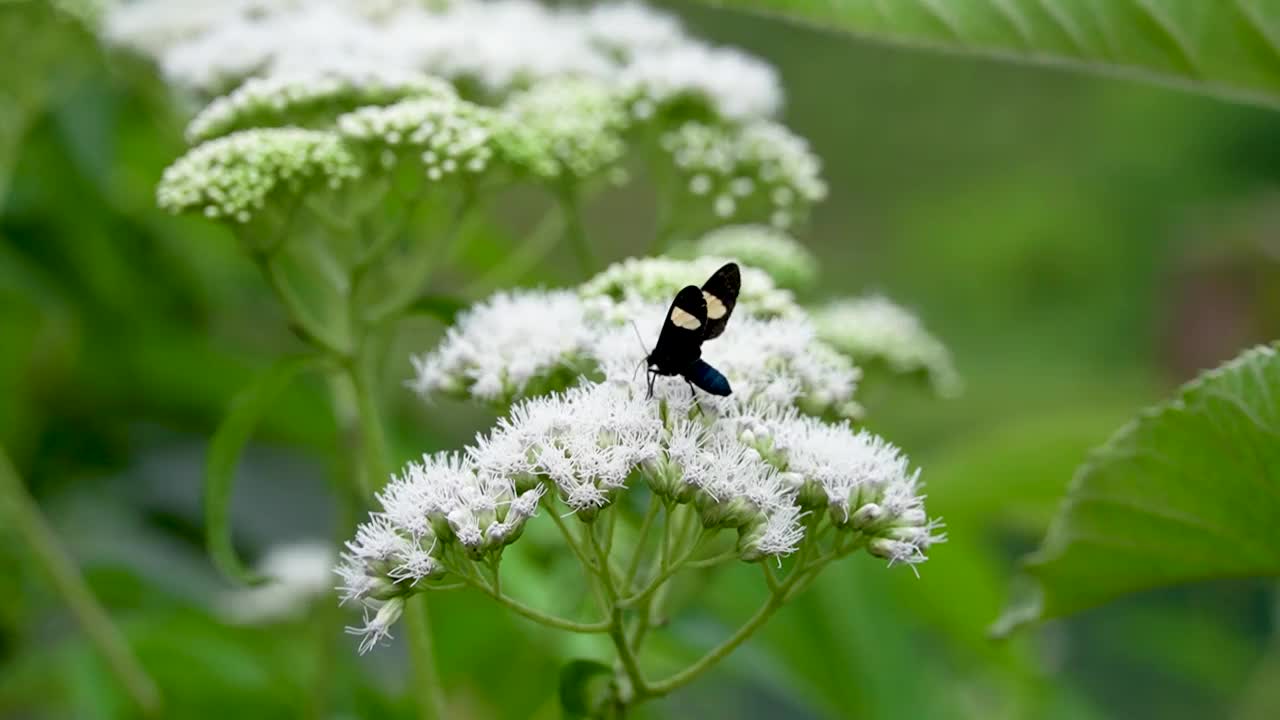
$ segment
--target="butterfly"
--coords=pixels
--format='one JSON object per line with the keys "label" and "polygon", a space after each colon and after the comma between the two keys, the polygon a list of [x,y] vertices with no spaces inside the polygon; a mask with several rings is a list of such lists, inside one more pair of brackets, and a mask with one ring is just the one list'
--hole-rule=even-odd
{"label": "butterfly", "polygon": [[649,397],[652,397],[656,376],[682,376],[690,385],[691,393],[695,386],[713,395],[729,396],[732,392],[729,382],[723,374],[701,359],[701,346],[704,341],[716,338],[722,334],[736,304],[740,289],[741,279],[738,264],[731,262],[724,265],[711,276],[701,288],[691,285],[685,287],[678,292],[667,313],[657,343],[647,357]]}

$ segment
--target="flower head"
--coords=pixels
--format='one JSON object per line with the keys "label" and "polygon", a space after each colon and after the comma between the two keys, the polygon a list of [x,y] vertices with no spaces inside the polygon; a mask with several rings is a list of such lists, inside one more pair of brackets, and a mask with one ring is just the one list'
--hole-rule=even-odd
{"label": "flower head", "polygon": [[390,166],[400,161],[401,154],[410,153],[422,164],[429,180],[436,181],[461,173],[477,174],[486,170],[493,155],[492,141],[495,123],[493,112],[449,94],[416,97],[384,106],[368,106],[340,116],[337,121],[337,131],[350,141],[377,151],[384,166]]}
{"label": "flower head", "polygon": [[597,173],[620,160],[627,149],[621,135],[626,128],[628,119],[618,96],[604,84],[588,80],[568,79],[544,82],[511,97],[503,107],[506,121],[499,142],[509,163],[542,177],[555,178],[564,175],[583,177]]}
{"label": "flower head", "polygon": [[266,202],[269,196],[278,191],[298,193],[316,185],[336,188],[362,174],[362,169],[355,156],[339,137],[329,132],[291,128],[272,128],[240,131],[199,145],[165,169],[157,194],[159,205],[174,212],[197,210],[212,218],[225,218],[246,223]]}
{"label": "flower head", "polygon": [[535,513],[544,488],[537,486],[518,491],[511,479],[483,473],[466,455],[442,453],[423,457],[420,463],[410,463],[377,497],[382,509],[357,528],[356,538],[349,543],[336,572],[343,581],[339,588],[344,601],[383,601],[414,593],[422,581],[439,579],[447,573],[444,551],[455,545],[469,556],[477,558],[500,552],[507,545],[519,538],[528,519]]}
{"label": "flower head", "polygon": [[410,385],[421,394],[463,394],[489,402],[509,402],[516,397],[566,386],[581,372],[586,351],[593,339],[583,302],[571,291],[514,291],[498,293],[462,314],[435,351],[413,358],[417,378]]}
{"label": "flower head", "polygon": [[716,48],[693,42],[666,45],[635,55],[618,73],[617,84],[632,100],[634,113],[640,118],[648,118],[670,107],[690,103],[706,108],[717,118],[734,121],[747,121],[775,116],[783,103],[781,85],[773,67],[754,57],[732,48]]}
{"label": "flower head", "polygon": [[517,478],[547,479],[567,506],[585,519],[609,504],[625,486],[633,470],[656,455],[662,425],[655,406],[630,387],[615,383],[588,383],[551,396],[527,399],[513,408],[509,419],[502,420],[490,438],[477,444],[472,456],[479,469]]}
{"label": "flower head", "polygon": [[742,264],[758,268],[769,274],[778,286],[794,290],[808,288],[814,283],[817,273],[817,261],[809,250],[788,235],[772,227],[757,225],[726,226],[706,234],[692,246],[691,252],[696,255],[736,258]]}
{"label": "flower head", "polygon": [[760,120],[738,126],[688,122],[663,136],[661,146],[670,156],[677,171],[686,178],[686,190],[691,195],[708,199],[713,214],[722,221],[762,217],[775,227],[788,228],[801,218],[810,205],[824,198],[827,190],[821,175],[820,161],[811,151],[807,142],[777,123]]}
{"label": "flower head", "polygon": [[[705,256],[686,260],[662,257],[644,258],[630,258],[613,264],[582,285],[580,292],[586,298],[605,297],[624,303],[631,301],[656,302],[668,304],[678,291],[686,285],[701,285],[708,277],[729,260],[725,257]],[[778,288],[768,274],[754,267],[742,266],[741,270],[742,282],[736,312],[759,317],[773,317],[794,316],[801,312],[789,291]],[[616,318],[625,322],[626,317]]]}
{"label": "flower head", "polygon": [[583,14],[578,22],[590,42],[599,49],[623,59],[636,57],[653,51],[667,49],[690,41],[686,36],[678,20],[671,14],[659,11],[638,2],[627,0],[592,6]]}
{"label": "flower head", "polygon": [[330,125],[338,114],[367,105],[381,105],[416,96],[451,97],[455,95],[452,86],[441,80],[416,72],[393,68],[335,69],[313,70],[249,79],[231,93],[211,102],[188,125],[186,135],[189,142],[195,143],[223,135],[235,130],[252,127],[292,125]]}
{"label": "flower head", "polygon": [[786,413],[779,415],[740,419],[746,438],[797,487],[801,504],[816,509],[827,508],[832,522],[837,527],[862,533],[870,538],[869,551],[894,561],[914,564],[926,560],[929,546],[946,538],[933,532],[941,526],[924,515],[924,496],[919,493],[919,471],[910,469],[908,459],[892,444],[864,430],[854,432],[846,423],[826,424],[814,418]]}
{"label": "flower head", "polygon": [[956,394],[962,385],[948,349],[927,330],[916,316],[886,298],[872,295],[864,298],[839,300],[815,309],[812,316],[820,337],[862,365],[881,363],[894,373],[925,375],[936,391],[943,396]]}

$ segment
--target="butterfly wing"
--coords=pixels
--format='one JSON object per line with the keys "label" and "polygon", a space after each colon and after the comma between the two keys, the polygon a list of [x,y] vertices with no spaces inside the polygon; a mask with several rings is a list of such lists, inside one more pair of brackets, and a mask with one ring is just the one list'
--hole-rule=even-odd
{"label": "butterfly wing", "polygon": [[706,310],[707,319],[704,339],[713,339],[722,334],[733,311],[740,291],[741,279],[738,264],[730,262],[723,266],[712,275],[701,288]]}
{"label": "butterfly wing", "polygon": [[700,347],[705,335],[708,319],[707,303],[701,290],[693,285],[684,288],[677,294],[665,318],[657,343],[648,358],[649,367],[658,373],[669,375],[679,374],[700,357]]}

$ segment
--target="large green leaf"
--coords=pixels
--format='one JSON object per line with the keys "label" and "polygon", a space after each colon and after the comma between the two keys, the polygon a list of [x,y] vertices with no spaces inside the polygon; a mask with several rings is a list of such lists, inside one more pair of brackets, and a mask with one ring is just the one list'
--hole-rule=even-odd
{"label": "large green leaf", "polygon": [[1018,61],[1088,69],[1133,76],[1248,101],[1280,107],[1280,0],[711,0],[723,5],[757,10],[872,39]]}
{"label": "large green leaf", "polygon": [[1255,348],[1184,386],[1173,400],[1144,412],[1104,444],[1078,471],[1041,547],[1025,564],[1035,581],[997,624],[996,631],[1002,634],[1025,622],[1062,615],[1096,606],[1128,593],[1174,584],[1217,578],[1280,575],[1280,353],[1274,346]]}
{"label": "large green leaf", "polygon": [[211,558],[220,571],[234,581],[253,584],[262,581],[243,565],[237,554],[231,537],[230,506],[235,472],[241,454],[257,425],[296,376],[320,361],[316,356],[304,355],[282,358],[232,400],[226,416],[211,439],[206,468],[204,499],[206,542]]}

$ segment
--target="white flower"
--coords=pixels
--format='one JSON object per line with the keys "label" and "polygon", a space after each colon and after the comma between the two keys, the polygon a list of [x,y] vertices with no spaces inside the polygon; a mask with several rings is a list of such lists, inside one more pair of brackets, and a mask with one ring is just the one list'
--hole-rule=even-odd
{"label": "white flower", "polygon": [[692,251],[697,255],[734,258],[741,264],[758,268],[768,273],[779,286],[791,289],[801,289],[809,287],[814,283],[817,273],[817,261],[809,250],[788,235],[772,227],[757,225],[726,226],[706,234],[693,245]]}
{"label": "white flower", "polygon": [[656,456],[662,426],[656,405],[631,388],[615,383],[592,383],[549,396],[529,399],[513,407],[510,418],[502,421],[487,441],[478,444],[472,455],[477,466],[486,472],[504,472],[515,478],[536,477],[550,480],[564,503],[585,519],[611,502],[617,492],[626,487],[627,480],[635,468]]}
{"label": "white flower", "polygon": [[825,198],[827,188],[821,177],[821,163],[806,141],[779,124],[758,119],[741,126],[688,122],[663,136],[661,145],[670,156],[677,171],[685,177],[689,194],[710,198],[710,210],[722,221],[743,218],[762,217],[778,228],[788,228],[802,217],[809,206]]}
{"label": "white flower", "polygon": [[801,505],[830,508],[831,522],[870,536],[869,551],[894,561],[912,564],[924,561],[930,545],[944,540],[944,536],[933,533],[941,524],[927,520],[924,509],[924,496],[919,493],[919,470],[911,470],[908,459],[892,444],[864,430],[855,432],[845,423],[830,425],[813,418],[788,413],[741,420],[741,425],[751,441],[798,485]]}
{"label": "white flower", "polygon": [[947,396],[956,394],[960,390],[961,382],[948,349],[927,330],[916,316],[882,296],[873,295],[864,298],[839,300],[815,309],[812,316],[820,337],[861,364],[882,363],[893,373],[925,375],[938,393]]}
{"label": "white flower", "polygon": [[626,1],[592,6],[578,21],[588,39],[599,47],[625,58],[633,57],[657,50],[667,49],[689,41],[686,37],[678,20],[670,14],[656,10],[638,2]]}
{"label": "white flower", "polygon": [[498,293],[460,315],[436,350],[412,359],[417,378],[410,385],[423,395],[435,393],[467,394],[477,399],[494,402],[507,402],[539,385],[551,388],[562,387],[577,377],[582,359],[593,338],[583,302],[572,291],[515,291]]}
{"label": "white flower", "polygon": [[505,120],[499,142],[509,163],[543,177],[555,178],[565,174],[582,177],[598,173],[621,159],[627,148],[620,134],[627,128],[628,118],[618,96],[603,84],[585,80],[559,80],[544,82],[511,97],[503,107]]}
{"label": "white flower", "polygon": [[363,174],[355,157],[336,135],[328,132],[293,128],[271,128],[242,131],[201,144],[180,158],[165,170],[157,192],[159,205],[173,212],[199,210],[211,218],[226,218],[245,223],[263,206],[270,195],[279,190],[300,193],[312,186],[335,188]]}
{"label": "white flower", "polygon": [[460,173],[480,173],[486,169],[493,155],[492,141],[495,119],[491,111],[451,95],[442,95],[407,99],[390,105],[364,107],[337,118],[337,129],[347,139],[387,151],[381,154],[384,164],[395,164],[399,152],[412,152],[430,180],[435,181]]}
{"label": "white flower", "polygon": [[358,70],[346,69],[310,70],[259,78],[250,78],[233,92],[210,103],[187,125],[186,134],[188,142],[197,143],[241,128],[254,127],[308,124],[312,121],[325,125],[331,124],[339,112],[353,110],[362,105],[380,105],[415,96],[454,96],[454,90],[447,82],[413,71],[388,68]]}
{"label": "white flower", "polygon": [[691,100],[705,105],[723,119],[737,121],[767,118],[776,115],[782,104],[783,93],[777,74],[773,67],[756,58],[731,48],[715,48],[692,42],[685,42],[638,53],[622,68],[617,77],[617,85],[634,100],[634,111],[644,118],[663,107]]}
{"label": "white flower", "polygon": [[[659,316],[681,288],[687,285],[701,285],[718,269],[731,259],[726,257],[705,256],[687,260],[662,257],[644,258],[629,258],[611,265],[581,286],[581,294],[586,298],[606,297],[625,303],[633,300],[664,303],[664,307]],[[778,288],[767,273],[749,266],[740,267],[742,282],[735,317],[740,313],[762,317],[784,317],[798,315],[801,311],[795,303],[791,292]],[[615,320],[625,322],[627,317],[616,317]]]}
{"label": "white flower", "polygon": [[[699,405],[706,411],[721,413],[762,403],[780,407],[797,407],[809,413],[856,416],[859,409],[853,398],[861,372],[852,362],[817,339],[811,325],[803,315],[763,319],[736,310],[724,335],[702,345],[702,358],[726,376],[734,392],[726,398],[698,395]],[[656,342],[668,306],[654,303],[628,303],[617,306],[616,314],[632,317],[644,341],[640,342],[630,324],[617,324],[592,344],[589,351],[607,379],[632,384],[637,366]],[[685,403],[691,394],[685,379],[678,377],[659,377],[654,384],[655,397],[670,402]]]}
{"label": "white flower", "polygon": [[[391,638],[390,629],[403,613],[405,600],[403,597],[395,597],[388,600],[366,606],[364,613],[364,626],[346,628],[346,633],[361,636],[358,652],[363,655],[387,639]],[[368,610],[373,607],[377,607],[375,612],[371,618]]]}
{"label": "white flower", "polygon": [[260,586],[238,589],[228,593],[220,599],[219,604],[230,622],[252,624],[281,620],[302,615],[312,600],[331,592],[331,572],[335,559],[335,552],[328,544],[316,541],[307,541],[272,547],[258,564],[257,573],[268,581]]}
{"label": "white flower", "polygon": [[437,14],[400,18],[387,24],[387,41],[411,48],[419,68],[451,79],[475,82],[491,96],[500,97],[514,90],[531,86],[545,79],[573,77],[609,77],[615,65],[607,55],[591,45],[577,12],[552,10],[531,0],[501,0],[497,2],[460,2]]}
{"label": "white flower", "polygon": [[519,537],[528,519],[534,514],[544,490],[541,485],[518,491],[511,479],[481,472],[469,457],[459,454],[441,453],[424,457],[420,463],[410,463],[376,497],[382,509],[360,525],[335,571],[341,578],[340,590],[343,601],[377,602],[412,594],[421,581],[439,579],[449,571],[443,556],[447,546],[455,543],[472,558],[498,552]]}

